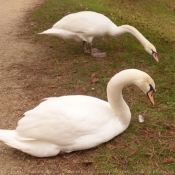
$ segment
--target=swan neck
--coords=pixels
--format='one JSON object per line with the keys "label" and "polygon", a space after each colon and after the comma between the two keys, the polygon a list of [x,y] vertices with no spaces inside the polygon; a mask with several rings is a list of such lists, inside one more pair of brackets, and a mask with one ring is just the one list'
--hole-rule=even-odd
{"label": "swan neck", "polygon": [[125,33],[129,33],[133,35],[139,42],[140,40],[140,43],[144,46],[148,43],[150,42],[137,30],[137,29],[132,26],[128,25],[123,25],[118,27],[121,34],[121,35]]}
{"label": "swan neck", "polygon": [[122,91],[125,86],[129,84],[130,84],[130,82],[124,81],[121,78],[121,77],[116,74],[109,82],[107,88],[107,95],[108,101],[111,107],[114,112],[114,113],[117,117],[124,125],[128,126],[130,121],[131,115],[130,110],[128,106],[123,98]]}

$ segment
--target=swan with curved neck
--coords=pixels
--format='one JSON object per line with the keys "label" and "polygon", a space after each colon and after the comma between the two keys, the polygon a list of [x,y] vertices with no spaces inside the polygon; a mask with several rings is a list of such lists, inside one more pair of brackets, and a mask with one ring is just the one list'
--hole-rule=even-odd
{"label": "swan with curved neck", "polygon": [[16,130],[0,130],[0,140],[4,142],[8,145],[31,155],[38,157],[45,157],[54,156],[61,152],[69,152],[91,148],[108,141],[125,131],[129,125],[131,117],[130,109],[124,100],[122,95],[122,91],[125,86],[132,84],[137,86],[146,94],[147,94],[152,104],[154,104],[153,96],[153,92],[155,92],[155,84],[152,78],[144,72],[134,69],[130,69],[119,72],[108,82],[107,91],[108,102],[94,97],[82,95],[74,95],[58,97],[54,97],[46,99],[33,109],[25,113],[23,118],[18,123]]}
{"label": "swan with curved neck", "polygon": [[[158,62],[157,52],[155,47],[135,28],[129,25],[116,26],[110,19],[103,15],[99,13],[88,11],[83,11],[81,12],[74,13],[66,16],[53,25],[53,27],[38,34],[44,34],[56,36],[61,38],[65,40],[68,40],[83,41],[83,51],[86,52],[90,52],[91,56],[94,57],[105,57],[107,53],[103,52],[103,53],[98,51],[98,49],[92,49],[92,42],[94,37],[101,37],[106,35],[114,37],[116,37],[123,34],[128,33],[132,34],[136,39],[140,41],[140,42],[148,53],[153,56],[154,59]],[[86,43],[90,44],[89,45],[89,50],[86,49]]]}

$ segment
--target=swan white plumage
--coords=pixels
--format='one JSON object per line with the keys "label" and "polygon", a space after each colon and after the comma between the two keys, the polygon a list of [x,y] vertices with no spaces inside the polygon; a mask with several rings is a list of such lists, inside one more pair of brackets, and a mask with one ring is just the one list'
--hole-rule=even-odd
{"label": "swan white plumage", "polygon": [[[53,27],[38,34],[44,34],[56,36],[61,38],[65,40],[68,40],[83,41],[83,51],[85,52],[90,52],[90,55],[94,57],[105,57],[107,53],[101,53],[96,49],[92,49],[92,42],[94,37],[99,37],[107,35],[109,36],[116,37],[123,34],[128,33],[129,33],[136,37],[140,42],[148,53],[153,56],[156,61],[158,62],[157,52],[155,47],[135,28],[129,25],[116,26],[111,20],[102,14],[90,11],[81,11],[83,12],[79,12],[67,15],[53,25]],[[90,45],[89,46],[90,51],[89,50],[87,51],[85,44],[86,42]]]}
{"label": "swan white plumage", "polygon": [[24,117],[19,120],[16,130],[0,130],[0,140],[4,142],[8,145],[31,155],[39,157],[45,157],[54,156],[61,152],[69,152],[91,148],[108,141],[126,130],[129,125],[131,117],[130,109],[124,100],[122,94],[122,90],[126,85],[133,84],[139,87],[149,98],[153,105],[154,103],[153,96],[153,92],[155,92],[155,84],[152,78],[144,72],[136,69],[127,69],[116,74],[109,82],[107,88],[107,92],[108,102],[102,100],[94,97],[82,95],[75,95],[56,97],[48,98],[33,109],[26,112]]}

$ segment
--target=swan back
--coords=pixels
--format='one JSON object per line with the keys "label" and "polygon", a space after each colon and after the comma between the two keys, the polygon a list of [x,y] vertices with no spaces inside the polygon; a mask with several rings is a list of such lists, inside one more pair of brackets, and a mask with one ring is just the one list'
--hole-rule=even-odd
{"label": "swan back", "polygon": [[64,17],[56,23],[54,24],[52,28],[66,30],[64,31],[69,31],[73,33],[80,38],[81,38],[82,41],[87,41],[85,42],[91,43],[94,37],[100,37],[105,35],[109,35],[113,30],[114,32],[113,28],[116,28],[116,25],[108,18],[105,15],[98,13],[90,11],[81,11],[83,12],[79,12],[71,14],[70,14]]}
{"label": "swan back", "polygon": [[[88,11],[83,11],[81,12],[73,13],[66,16],[53,25],[53,28],[59,28],[71,31],[77,33],[86,33],[91,34],[95,32],[96,35],[98,31],[99,32],[107,30],[111,25],[114,25],[112,21],[104,15],[96,12]],[[100,28],[100,27],[104,27],[105,28]]]}

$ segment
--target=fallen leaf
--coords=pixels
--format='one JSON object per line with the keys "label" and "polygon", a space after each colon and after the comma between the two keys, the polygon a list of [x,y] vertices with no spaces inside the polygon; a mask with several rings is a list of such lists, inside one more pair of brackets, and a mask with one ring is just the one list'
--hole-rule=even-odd
{"label": "fallen leaf", "polygon": [[164,165],[165,164],[173,163],[174,162],[174,158],[172,157],[168,158],[165,158],[163,161]]}
{"label": "fallen leaf", "polygon": [[161,132],[159,130],[158,135],[160,138],[161,136]]}
{"label": "fallen leaf", "polygon": [[94,83],[95,83],[99,82],[99,78],[95,78],[91,81]]}
{"label": "fallen leaf", "polygon": [[167,94],[169,91],[170,90],[166,90],[163,94]]}
{"label": "fallen leaf", "polygon": [[169,134],[174,135],[175,133],[175,132],[171,131],[169,131]]}
{"label": "fallen leaf", "polygon": [[84,164],[86,166],[93,164],[93,161],[87,160],[85,160],[81,163]]}
{"label": "fallen leaf", "polygon": [[175,41],[173,41],[172,44],[173,47],[175,47]]}
{"label": "fallen leaf", "polygon": [[50,86],[47,87],[49,88],[56,88],[58,87],[54,85],[50,85]]}
{"label": "fallen leaf", "polygon": [[154,155],[151,153],[145,153],[145,155],[150,156]]}
{"label": "fallen leaf", "polygon": [[91,78],[93,78],[97,76],[98,74],[98,72],[95,72],[91,74]]}

